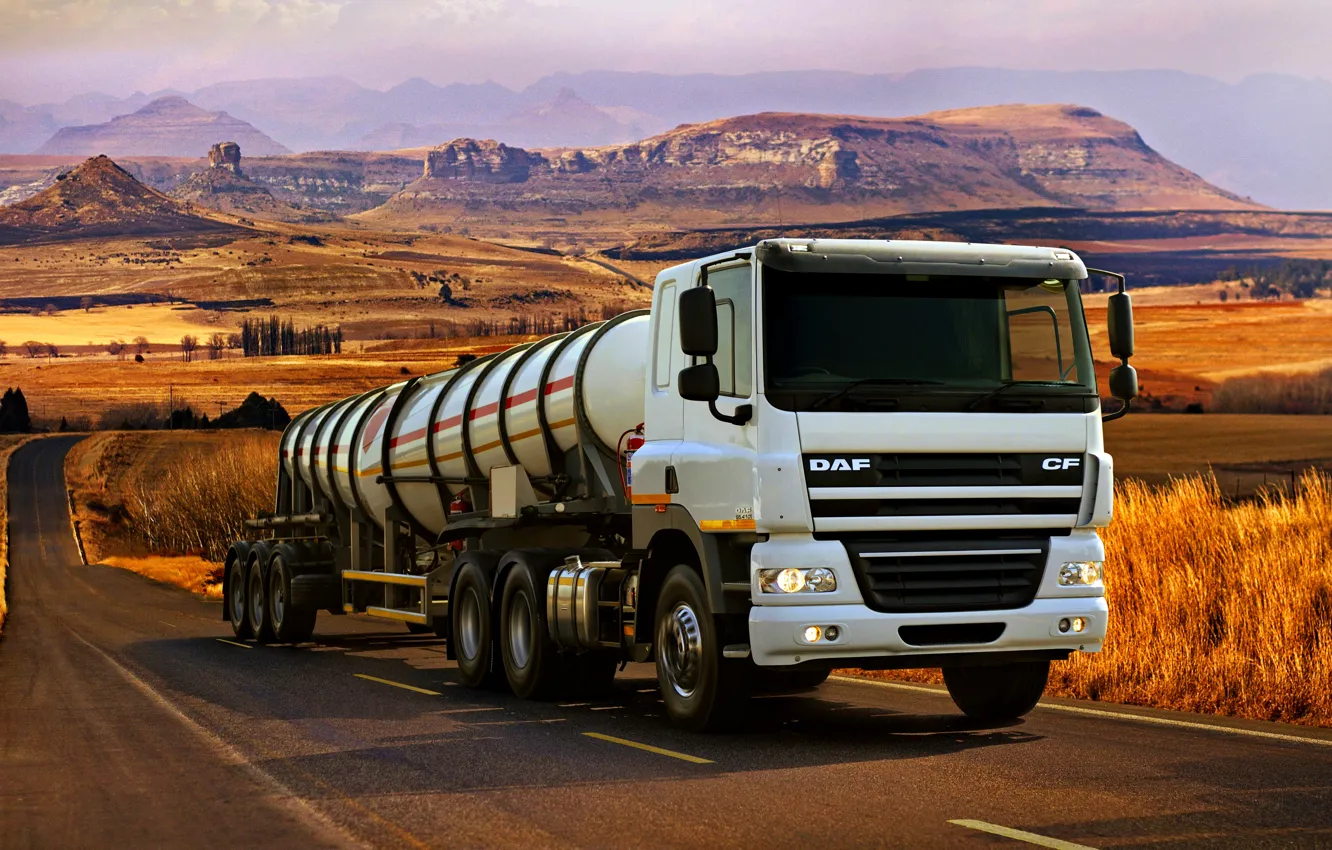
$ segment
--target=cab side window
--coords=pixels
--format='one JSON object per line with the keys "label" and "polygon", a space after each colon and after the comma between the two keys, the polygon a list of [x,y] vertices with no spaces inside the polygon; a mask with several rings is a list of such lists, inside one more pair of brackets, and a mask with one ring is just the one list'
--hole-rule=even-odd
{"label": "cab side window", "polygon": [[708,271],[708,283],[714,291],[717,305],[718,337],[718,349],[714,362],[718,369],[722,395],[747,398],[752,394],[752,354],[753,348],[752,307],[753,301],[752,268],[748,263],[740,265]]}

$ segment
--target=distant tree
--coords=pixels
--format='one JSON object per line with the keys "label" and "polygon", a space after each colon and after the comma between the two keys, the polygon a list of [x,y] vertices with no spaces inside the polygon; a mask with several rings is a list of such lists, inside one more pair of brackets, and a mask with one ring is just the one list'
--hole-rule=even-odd
{"label": "distant tree", "polygon": [[0,340],[0,358],[7,357],[8,353],[9,353],[7,344],[4,340]]}
{"label": "distant tree", "polygon": [[48,303],[43,309],[44,314],[50,316],[54,316],[59,312],[57,306],[53,303]]}
{"label": "distant tree", "polygon": [[48,342],[41,345],[48,360],[59,357],[59,348],[53,343]]}
{"label": "distant tree", "polygon": [[244,341],[242,334],[238,333],[232,333],[227,336],[226,343],[226,347],[230,350],[242,349]]}
{"label": "distant tree", "polygon": [[107,352],[118,359],[124,359],[127,347],[123,341],[119,340],[111,340],[106,347]]}
{"label": "distant tree", "polygon": [[150,344],[147,338],[143,336],[136,336],[133,341],[136,355],[141,355],[149,353]]}
{"label": "distant tree", "polygon": [[206,344],[209,360],[217,360],[226,346],[227,341],[225,335],[218,332],[214,332],[210,336]]}
{"label": "distant tree", "polygon": [[83,296],[80,301],[81,308],[84,309],[85,313],[89,312],[94,302],[92,296]]}
{"label": "distant tree", "polygon": [[31,430],[31,421],[26,400],[23,395],[21,389],[7,389],[0,398],[0,432],[14,433],[15,432],[24,433]]}
{"label": "distant tree", "polygon": [[68,421],[66,417],[62,416],[57,430],[60,432],[65,432],[70,430]]}
{"label": "distant tree", "polygon": [[28,340],[23,343],[28,359],[39,357],[43,352],[43,345],[40,341]]}
{"label": "distant tree", "polygon": [[183,359],[187,362],[191,362],[195,351],[198,347],[198,338],[192,335],[186,334],[180,339],[180,346]]}

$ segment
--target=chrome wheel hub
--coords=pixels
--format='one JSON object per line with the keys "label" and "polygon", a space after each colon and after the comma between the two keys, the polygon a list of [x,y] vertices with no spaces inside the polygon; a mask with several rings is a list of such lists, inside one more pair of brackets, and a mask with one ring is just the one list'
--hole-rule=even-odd
{"label": "chrome wheel hub", "polygon": [[702,674],[703,652],[701,629],[697,615],[687,603],[680,601],[660,624],[658,638],[658,664],[670,687],[680,696],[686,698],[691,697],[697,689]]}
{"label": "chrome wheel hub", "polygon": [[509,652],[512,663],[519,669],[526,669],[532,656],[532,638],[533,630],[530,603],[525,593],[517,593],[512,598],[508,621]]}

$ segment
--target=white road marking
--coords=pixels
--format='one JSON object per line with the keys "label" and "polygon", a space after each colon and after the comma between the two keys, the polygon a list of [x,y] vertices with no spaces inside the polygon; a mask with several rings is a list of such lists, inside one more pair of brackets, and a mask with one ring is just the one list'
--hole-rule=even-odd
{"label": "white road marking", "polygon": [[964,819],[949,820],[951,824],[1000,836],[1015,840],[1056,850],[1096,850],[1088,846],[1059,839],[976,820]]}
{"label": "white road marking", "polygon": [[[1197,721],[1189,721],[1123,712],[1063,705],[1041,702],[1037,708],[1108,719],[1138,722],[1162,726],[1221,733],[1247,737],[1328,747],[1332,747],[1332,739],[1263,731]],[[832,680],[849,683],[855,683],[942,696],[947,696],[946,691],[902,683],[838,676],[832,676]]]}
{"label": "white road marking", "polygon": [[220,638],[217,638],[218,642],[242,648],[250,649],[254,648],[251,645],[247,644]]}

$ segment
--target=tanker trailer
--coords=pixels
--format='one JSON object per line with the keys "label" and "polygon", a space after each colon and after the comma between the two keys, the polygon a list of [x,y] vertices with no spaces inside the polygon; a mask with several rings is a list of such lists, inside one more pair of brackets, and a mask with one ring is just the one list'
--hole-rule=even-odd
{"label": "tanker trailer", "polygon": [[319,610],[382,617],[442,636],[466,686],[506,686],[523,698],[606,688],[622,663],[654,661],[667,713],[686,729],[715,728],[736,722],[754,688],[813,688],[835,667],[940,667],[960,709],[986,719],[1017,717],[1036,704],[1052,661],[1101,648],[1107,620],[1098,529],[1110,521],[1113,477],[1100,422],[1124,414],[1135,394],[1131,304],[1120,275],[1109,309],[1115,410],[1102,414],[1079,289],[1089,270],[1065,249],[895,241],[780,239],[669,268],[657,277],[652,307],[316,408],[295,418],[282,436],[276,510],[250,522],[256,537],[231,546],[224,578],[224,613],[239,638],[295,643],[311,638]]}

